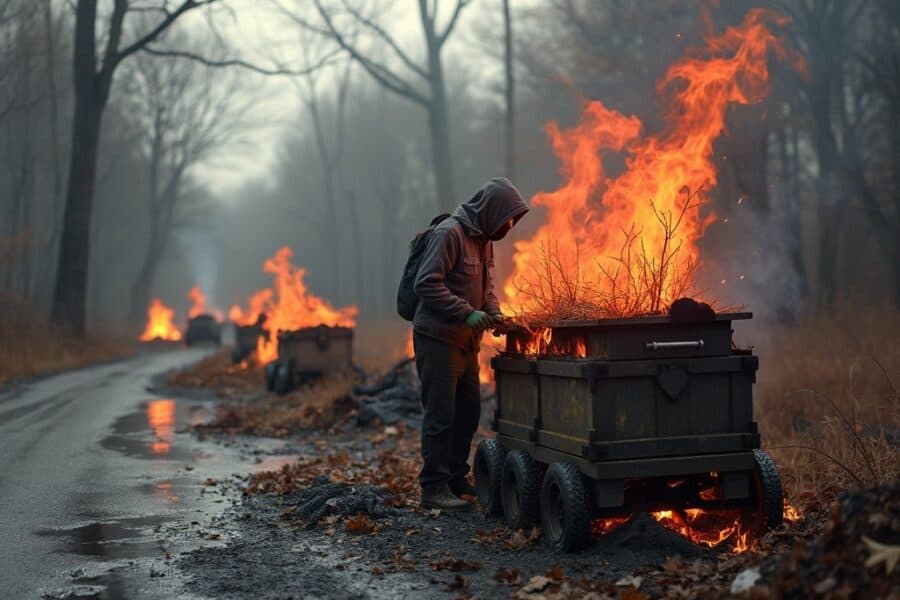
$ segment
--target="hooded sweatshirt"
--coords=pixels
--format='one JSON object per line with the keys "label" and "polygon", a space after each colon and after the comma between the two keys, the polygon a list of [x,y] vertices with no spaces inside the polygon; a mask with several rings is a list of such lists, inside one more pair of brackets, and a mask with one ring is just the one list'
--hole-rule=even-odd
{"label": "hooded sweatshirt", "polygon": [[475,310],[482,310],[490,314],[500,313],[499,304],[494,293],[494,265],[492,244],[489,238],[499,231],[510,219],[518,221],[529,209],[518,190],[506,178],[493,178],[467,202],[458,206],[449,218],[437,225],[431,235],[420,265],[414,286],[419,302],[413,322],[416,332],[464,349],[477,349],[481,337],[465,324],[466,317]]}

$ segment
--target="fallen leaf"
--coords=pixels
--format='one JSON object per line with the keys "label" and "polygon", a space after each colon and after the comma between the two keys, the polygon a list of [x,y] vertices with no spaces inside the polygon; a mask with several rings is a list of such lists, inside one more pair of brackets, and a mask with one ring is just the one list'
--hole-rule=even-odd
{"label": "fallen leaf", "polygon": [[632,587],[636,590],[639,589],[642,583],[643,579],[641,576],[627,575],[616,581],[615,585],[619,587]]}
{"label": "fallen leaf", "polygon": [[525,535],[522,530],[514,530],[504,542],[504,547],[511,550],[518,550],[524,548],[528,543],[528,539]]}
{"label": "fallen leaf", "polygon": [[663,567],[666,572],[671,574],[678,575],[682,574],[683,570],[683,563],[681,559],[676,556],[668,557],[665,562]]}
{"label": "fallen leaf", "polygon": [[866,567],[871,567],[879,564],[883,562],[885,566],[886,575],[890,575],[900,559],[900,545],[891,545],[883,544],[873,540],[867,536],[863,536],[862,540],[870,552],[870,556],[864,563]]}
{"label": "fallen leaf", "polygon": [[555,581],[562,581],[565,577],[565,573],[563,568],[560,564],[556,564],[548,570],[545,574],[547,577]]}
{"label": "fallen leaf", "polygon": [[829,577],[819,582],[813,587],[813,591],[817,594],[824,594],[832,590],[837,584],[837,580],[833,577]]}
{"label": "fallen leaf", "polygon": [[626,588],[618,594],[618,600],[649,600],[649,595],[636,589],[632,587]]}
{"label": "fallen leaf", "polygon": [[533,593],[542,591],[553,581],[547,577],[538,575],[532,577],[524,587],[520,591],[527,593]]}
{"label": "fallen leaf", "polygon": [[350,533],[355,533],[359,534],[370,533],[375,530],[375,524],[373,520],[366,515],[356,515],[358,516],[351,517],[346,520],[344,524],[345,530]]}
{"label": "fallen leaf", "polygon": [[469,585],[469,581],[457,573],[452,581],[448,582],[445,588],[449,591],[463,589],[467,588]]}
{"label": "fallen leaf", "polygon": [[519,570],[512,568],[499,567],[495,572],[493,576],[494,579],[509,586],[516,586],[521,585],[522,581]]}

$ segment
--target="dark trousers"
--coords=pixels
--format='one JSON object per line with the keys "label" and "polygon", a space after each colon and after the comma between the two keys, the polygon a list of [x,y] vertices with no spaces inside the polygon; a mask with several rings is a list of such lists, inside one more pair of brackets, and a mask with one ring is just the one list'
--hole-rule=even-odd
{"label": "dark trousers", "polygon": [[472,439],[479,424],[481,405],[478,357],[477,349],[465,350],[414,332],[414,346],[417,369],[422,388],[422,403],[425,411],[422,428],[421,443],[423,466],[419,476],[420,485],[425,492],[438,489],[444,485],[461,482],[469,471],[468,460]]}

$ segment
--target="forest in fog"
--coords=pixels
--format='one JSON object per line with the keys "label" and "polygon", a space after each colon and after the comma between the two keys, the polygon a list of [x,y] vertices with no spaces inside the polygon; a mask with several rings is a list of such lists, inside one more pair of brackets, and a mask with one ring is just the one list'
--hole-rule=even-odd
{"label": "forest in fog", "polygon": [[[703,286],[726,302],[784,322],[845,305],[900,305],[900,4],[894,0],[738,0],[712,4],[672,0],[487,0],[457,1],[289,0],[174,2],[0,0],[0,292],[26,299],[48,315],[73,317],[58,306],[78,289],[78,258],[62,246],[66,239],[88,243],[84,305],[88,329],[137,332],[151,298],[160,297],[184,316],[189,287],[200,284],[213,304],[225,310],[268,282],[260,264],[281,246],[290,245],[312,291],[336,305],[357,304],[363,319],[395,318],[394,299],[409,241],[433,216],[465,200],[491,176],[507,176],[529,197],[561,185],[560,165],[546,133],[547,122],[575,126],[585,102],[595,99],[627,115],[637,115],[651,133],[667,126],[656,84],[671,63],[714,31],[739,23],[750,8],[766,8],[791,19],[780,30],[791,56],[772,62],[768,95],[759,103],[731,108],[714,150],[718,178],[707,209],[718,217],[701,240]],[[100,122],[92,189],[71,170],[87,168],[91,132],[78,129],[95,116]],[[510,238],[524,238],[541,223],[540,210],[534,210]],[[66,215],[75,185],[80,199],[90,192],[89,210]],[[96,6],[94,34],[78,28],[87,3]],[[497,245],[500,277],[509,270],[512,243]],[[86,235],[69,237],[80,214]]]}

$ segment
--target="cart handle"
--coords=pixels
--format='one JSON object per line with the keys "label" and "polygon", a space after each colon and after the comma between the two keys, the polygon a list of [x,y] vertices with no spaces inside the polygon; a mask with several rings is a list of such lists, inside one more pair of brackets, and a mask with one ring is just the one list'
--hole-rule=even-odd
{"label": "cart handle", "polygon": [[682,341],[660,342],[652,341],[645,344],[645,349],[653,351],[668,349],[693,349],[691,348],[702,349],[704,346],[704,341],[701,339],[691,341]]}

